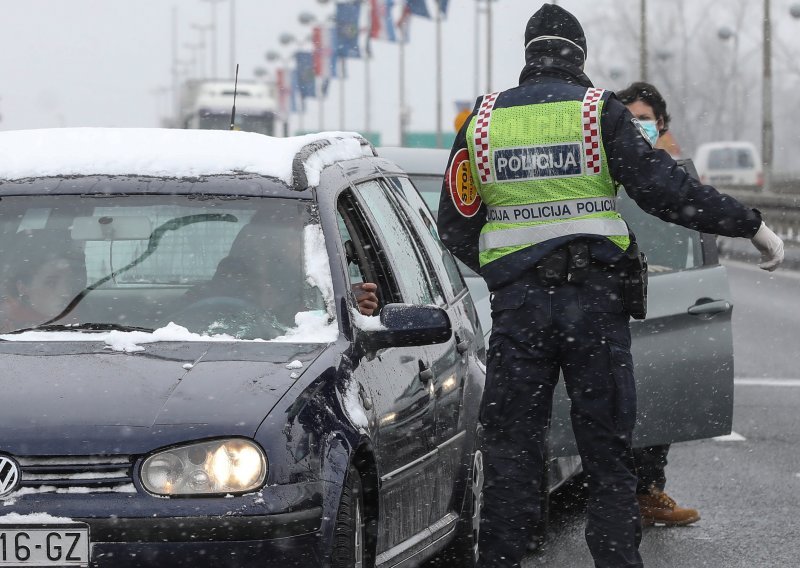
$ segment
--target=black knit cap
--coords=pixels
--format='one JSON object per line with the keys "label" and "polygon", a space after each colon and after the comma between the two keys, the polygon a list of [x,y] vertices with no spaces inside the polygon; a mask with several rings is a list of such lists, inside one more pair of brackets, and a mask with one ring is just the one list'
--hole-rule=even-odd
{"label": "black knit cap", "polygon": [[[585,62],[587,47],[585,35],[581,25],[575,16],[560,6],[551,4],[544,4],[528,21],[525,32],[526,60],[530,60],[533,56],[545,54],[575,61],[581,65]],[[530,44],[533,39],[550,36],[564,39],[543,39]],[[576,44],[580,49],[576,48]]]}

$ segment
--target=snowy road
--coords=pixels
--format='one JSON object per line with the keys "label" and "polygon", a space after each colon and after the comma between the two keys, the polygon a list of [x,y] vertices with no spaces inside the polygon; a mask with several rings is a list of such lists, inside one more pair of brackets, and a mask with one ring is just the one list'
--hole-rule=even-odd
{"label": "snowy road", "polygon": [[[682,528],[653,528],[645,530],[641,550],[647,568],[701,567],[750,568],[779,568],[796,566],[800,553],[800,526],[797,522],[800,498],[800,340],[800,273],[784,271],[771,275],[744,264],[732,262],[728,264],[734,306],[735,384],[734,435],[723,440],[707,440],[674,445],[670,455],[667,490],[681,504],[698,508],[703,518],[696,525]],[[584,504],[566,492],[556,498],[549,541],[544,551],[528,557],[523,567],[588,568],[593,565],[583,538]]]}

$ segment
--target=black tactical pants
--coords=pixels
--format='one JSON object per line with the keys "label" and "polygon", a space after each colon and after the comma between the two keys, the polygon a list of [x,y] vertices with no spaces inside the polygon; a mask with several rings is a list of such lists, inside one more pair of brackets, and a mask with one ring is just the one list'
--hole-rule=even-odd
{"label": "black tactical pants", "polygon": [[585,535],[597,568],[643,567],[638,548],[641,537],[641,523],[636,497],[637,478],[633,472],[631,440],[637,409],[630,343],[629,317],[623,308],[620,276],[612,272],[591,270],[582,284],[567,283],[549,288],[540,285],[532,273],[528,281],[515,283],[496,292],[492,301],[493,327],[488,354],[487,383],[480,414],[484,429],[485,490],[480,531],[480,567],[519,567],[539,515],[539,493],[554,387],[562,369],[571,403],[571,420],[589,489],[588,518]]}
{"label": "black tactical pants", "polygon": [[636,472],[638,479],[637,494],[647,494],[652,486],[664,491],[666,483],[665,468],[667,464],[667,458],[670,447],[670,444],[633,449]]}

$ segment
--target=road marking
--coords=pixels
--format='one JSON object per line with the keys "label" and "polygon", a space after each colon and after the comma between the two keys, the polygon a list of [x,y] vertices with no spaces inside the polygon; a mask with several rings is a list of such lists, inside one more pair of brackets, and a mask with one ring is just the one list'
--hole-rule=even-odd
{"label": "road marking", "polygon": [[733,431],[729,435],[717,436],[712,439],[719,442],[737,442],[746,441],[745,437]]}
{"label": "road marking", "polygon": [[739,378],[734,380],[734,386],[759,386],[782,387],[800,387],[800,379],[786,378]]}

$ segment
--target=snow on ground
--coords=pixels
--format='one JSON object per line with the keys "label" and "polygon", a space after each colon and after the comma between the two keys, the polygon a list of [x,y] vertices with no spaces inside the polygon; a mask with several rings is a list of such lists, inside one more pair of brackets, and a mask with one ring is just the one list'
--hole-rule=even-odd
{"label": "snow on ground", "polygon": [[362,147],[353,132],[328,132],[288,138],[275,138],[249,132],[229,131],[140,128],[63,128],[0,132],[0,179],[13,180],[35,177],[82,175],[130,175],[178,178],[240,173],[259,174],[280,179],[288,184],[292,184],[292,167],[295,154],[306,144],[327,139],[334,143],[313,155],[305,164],[306,175],[310,186],[318,185],[322,169],[336,160],[356,158],[373,153],[369,146]]}

